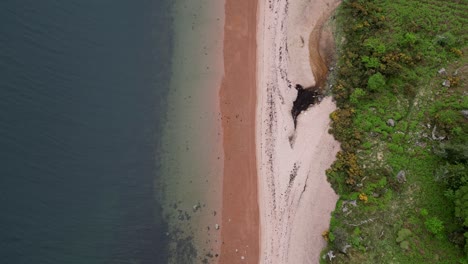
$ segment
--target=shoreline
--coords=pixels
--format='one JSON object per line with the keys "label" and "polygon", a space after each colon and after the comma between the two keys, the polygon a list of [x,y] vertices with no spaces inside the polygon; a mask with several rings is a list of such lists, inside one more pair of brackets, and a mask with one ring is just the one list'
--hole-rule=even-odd
{"label": "shoreline", "polygon": [[329,226],[330,214],[334,209],[338,197],[327,181],[325,171],[334,160],[340,146],[328,132],[330,120],[328,115],[336,108],[330,97],[325,97],[321,103],[313,106],[299,115],[296,130],[290,112],[297,93],[294,88],[297,83],[305,87],[320,85],[321,80],[314,79],[314,74],[319,77],[323,71],[317,74],[312,71],[318,69],[309,48],[319,47],[310,38],[323,15],[332,12],[339,2],[335,0],[325,0],[312,3],[308,1],[294,1],[281,0],[267,5],[260,0],[258,15],[258,26],[259,32],[257,40],[258,67],[257,72],[257,116],[256,141],[257,148],[261,246],[260,263],[313,263],[318,262],[321,250],[326,244],[321,235]]}
{"label": "shoreline", "polygon": [[259,257],[259,218],[257,176],[257,169],[255,137],[256,118],[255,114],[256,102],[256,65],[257,1],[245,0],[226,0],[225,5],[224,50],[223,50],[225,74],[223,78],[219,94],[222,117],[224,156],[223,196],[222,207],[221,239],[222,239],[219,263],[258,263]]}
{"label": "shoreline", "polygon": [[[173,39],[174,53],[172,57],[172,73],[168,98],[168,106],[162,139],[162,178],[154,185],[160,187],[163,214],[168,224],[168,236],[169,263],[216,262],[215,254],[219,254],[220,232],[214,228],[221,220],[222,175],[223,169],[222,131],[218,98],[219,87],[224,73],[222,61],[224,25],[224,1],[198,1],[178,0],[173,3],[171,12],[173,17],[178,17],[174,20]],[[190,48],[186,47],[190,42]]]}

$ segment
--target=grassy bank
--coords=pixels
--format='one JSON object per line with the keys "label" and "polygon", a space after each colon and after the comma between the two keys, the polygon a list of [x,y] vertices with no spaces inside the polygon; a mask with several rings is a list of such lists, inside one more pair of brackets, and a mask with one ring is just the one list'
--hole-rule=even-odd
{"label": "grassy bank", "polygon": [[333,78],[333,94],[339,108],[332,115],[332,132],[343,147],[332,167],[327,171],[328,179],[341,198],[333,214],[329,232],[323,235],[330,243],[324,254],[333,250],[333,263],[467,263],[468,217],[468,132],[466,112],[468,108],[466,75],[468,71],[467,40],[468,3],[464,0],[437,1],[433,0],[412,1],[408,0],[343,1],[336,14],[338,59]]}

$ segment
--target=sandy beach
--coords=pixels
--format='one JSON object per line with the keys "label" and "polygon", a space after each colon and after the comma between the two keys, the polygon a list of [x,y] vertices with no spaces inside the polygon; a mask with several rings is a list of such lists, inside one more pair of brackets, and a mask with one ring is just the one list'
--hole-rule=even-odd
{"label": "sandy beach", "polygon": [[220,103],[223,132],[224,164],[221,234],[221,250],[218,263],[318,263],[320,251],[326,244],[321,235],[328,227],[331,213],[338,198],[326,180],[325,170],[331,165],[340,146],[328,132],[331,112],[336,108],[330,97],[299,115],[296,129],[291,114],[291,109],[297,93],[294,85],[299,84],[305,87],[323,85],[328,69],[326,65],[330,53],[322,26],[339,2],[335,0],[310,1],[306,0],[291,1],[285,0],[276,1],[226,0],[224,34],[224,75],[220,91]]}
{"label": "sandy beach", "polygon": [[321,236],[322,232],[328,229],[331,212],[338,198],[326,180],[325,170],[331,165],[340,146],[328,132],[330,119],[329,114],[336,108],[330,97],[324,98],[322,102],[299,115],[296,130],[290,112],[297,93],[294,88],[297,83],[307,88],[314,85],[321,86],[327,71],[322,62],[326,59],[326,54],[318,52],[322,25],[340,1],[333,0],[311,1],[304,0],[296,1],[282,0],[278,1],[260,1],[258,9],[257,61],[257,126],[256,130],[258,171],[260,222],[260,263],[318,263],[320,251],[326,243]]}

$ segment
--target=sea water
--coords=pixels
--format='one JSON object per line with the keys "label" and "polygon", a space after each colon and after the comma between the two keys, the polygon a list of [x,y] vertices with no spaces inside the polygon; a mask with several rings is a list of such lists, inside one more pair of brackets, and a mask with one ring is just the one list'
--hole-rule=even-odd
{"label": "sea water", "polygon": [[81,264],[104,263],[166,263],[168,256],[167,222],[162,213],[159,188],[153,184],[160,176],[161,161],[160,154],[162,127],[165,121],[172,68],[173,42],[173,3],[169,0],[143,0],[135,1],[113,0],[69,0],[65,1],[45,0],[5,0],[0,2],[0,263],[18,264],[45,263],[77,263]]}
{"label": "sea water", "polygon": [[22,1],[4,0],[0,5],[0,263],[85,263],[194,263],[215,261],[219,252],[220,232],[216,227],[221,217],[222,155],[218,91],[223,73],[222,50],[224,17],[223,13],[224,1],[212,0],[142,0],[136,1],[114,0]]}

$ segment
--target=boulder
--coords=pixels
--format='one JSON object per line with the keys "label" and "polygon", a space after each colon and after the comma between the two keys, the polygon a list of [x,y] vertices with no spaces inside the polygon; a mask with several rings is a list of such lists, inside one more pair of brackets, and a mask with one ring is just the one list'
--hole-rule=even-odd
{"label": "boulder", "polygon": [[403,183],[406,182],[406,177],[405,173],[406,175],[405,171],[401,170],[397,175],[396,178],[399,183]]}
{"label": "boulder", "polygon": [[395,125],[395,121],[392,119],[388,119],[386,123],[387,123],[388,126],[394,127]]}

